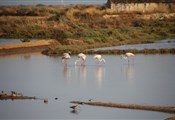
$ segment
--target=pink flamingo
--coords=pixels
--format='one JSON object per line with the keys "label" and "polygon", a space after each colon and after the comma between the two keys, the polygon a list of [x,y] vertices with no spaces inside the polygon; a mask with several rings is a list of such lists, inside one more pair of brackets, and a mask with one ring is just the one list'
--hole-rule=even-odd
{"label": "pink flamingo", "polygon": [[102,55],[96,54],[98,55],[94,55],[94,59],[96,59],[99,65],[102,61],[105,65],[106,62],[104,58],[102,58]]}
{"label": "pink flamingo", "polygon": [[70,51],[67,53],[63,53],[62,57],[62,61],[67,67],[67,60],[71,58],[71,52]]}
{"label": "pink flamingo", "polygon": [[122,58],[129,61],[127,62],[130,63],[130,58],[134,58],[135,55],[132,53],[130,52],[128,52],[123,55],[121,55],[121,59]]}
{"label": "pink flamingo", "polygon": [[85,65],[86,57],[86,55],[82,53],[79,53],[78,56],[78,60],[75,61],[75,66],[79,61],[81,65]]}

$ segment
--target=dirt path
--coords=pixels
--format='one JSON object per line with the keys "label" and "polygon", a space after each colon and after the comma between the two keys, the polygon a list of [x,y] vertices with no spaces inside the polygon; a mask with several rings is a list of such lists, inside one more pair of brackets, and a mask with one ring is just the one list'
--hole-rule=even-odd
{"label": "dirt path", "polygon": [[1,56],[4,55],[16,54],[23,53],[38,52],[44,51],[43,50],[48,48],[54,41],[55,40],[38,40],[36,41],[26,42],[22,43],[18,43],[6,44],[0,45],[0,54]]}

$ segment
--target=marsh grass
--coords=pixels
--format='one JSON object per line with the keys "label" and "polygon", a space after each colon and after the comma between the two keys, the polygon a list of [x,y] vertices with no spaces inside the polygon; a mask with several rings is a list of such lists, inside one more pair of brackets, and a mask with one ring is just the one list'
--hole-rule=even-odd
{"label": "marsh grass", "polygon": [[[133,44],[149,42],[154,42],[154,40],[171,37],[175,37],[175,16],[168,19],[151,19],[153,20],[142,19],[142,17],[137,17],[145,14],[137,13],[117,13],[108,9],[103,6],[97,5],[76,5],[74,6],[69,6],[65,7],[57,6],[9,6],[0,8],[0,34],[1,38],[33,38],[56,39],[60,43],[57,49],[53,48],[52,50],[55,50],[55,54],[65,50],[71,50],[75,52],[78,52],[87,48],[91,48],[109,46],[127,44]],[[70,42],[70,40],[76,40],[74,39],[82,41],[83,45],[80,43]],[[109,18],[105,18],[105,15],[113,15],[116,17]]]}
{"label": "marsh grass", "polygon": [[131,52],[135,54],[175,54],[175,48],[165,49],[167,48],[163,49],[164,48],[160,49],[146,49],[140,50],[134,49],[120,50],[116,49],[112,50],[100,50],[96,51],[92,50],[86,51],[86,53],[91,54],[98,54],[96,53],[101,54],[120,54],[118,55],[123,54],[125,54],[127,52]]}

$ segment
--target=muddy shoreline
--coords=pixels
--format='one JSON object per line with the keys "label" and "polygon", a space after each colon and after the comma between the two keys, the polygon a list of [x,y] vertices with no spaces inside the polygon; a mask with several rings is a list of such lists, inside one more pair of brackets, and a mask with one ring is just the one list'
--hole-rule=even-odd
{"label": "muddy shoreline", "polygon": [[10,55],[14,54],[29,53],[37,52],[41,52],[46,49],[48,49],[49,46],[53,44],[52,43],[55,41],[51,40],[39,40],[31,42],[19,43],[15,43],[0,45],[0,56]]}
{"label": "muddy shoreline", "polygon": [[[56,56],[61,55],[63,51],[59,51],[55,50],[52,49],[52,46],[57,44],[55,40],[38,40],[36,41],[20,43],[16,43],[4,44],[0,45],[0,56],[4,56],[17,54],[32,53],[38,52],[48,56]],[[159,49],[145,49],[141,50],[133,49],[119,50],[121,49],[105,50],[89,50],[79,51],[73,52],[72,50],[72,54],[77,54],[81,52],[85,53],[86,54],[123,54],[127,52],[133,52],[135,54],[175,54],[175,48],[163,48]],[[62,47],[61,45],[60,47]]]}
{"label": "muddy shoreline", "polygon": [[69,102],[71,103],[83,105],[99,106],[107,107],[120,108],[130,109],[143,110],[155,111],[168,113],[175,114],[175,107],[173,106],[158,106],[148,105],[132,104],[115,103],[107,102],[90,102],[74,101]]}

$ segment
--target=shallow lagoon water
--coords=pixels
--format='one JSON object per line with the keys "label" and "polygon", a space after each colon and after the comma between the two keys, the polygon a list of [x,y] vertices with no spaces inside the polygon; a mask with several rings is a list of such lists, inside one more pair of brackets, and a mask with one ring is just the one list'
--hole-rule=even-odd
{"label": "shallow lagoon water", "polygon": [[[0,45],[8,44],[13,43],[21,43],[21,40],[19,39],[0,39]],[[35,41],[35,39],[30,39],[30,41]]]}
{"label": "shallow lagoon water", "polygon": [[175,48],[175,39],[164,39],[166,40],[161,40],[154,43],[139,44],[125,45],[116,46],[110,47],[106,47],[100,48],[90,49],[93,50],[110,50],[117,49],[121,50],[134,49],[140,50],[147,49],[157,49],[168,48],[166,49],[171,48]]}
{"label": "shallow lagoon water", "polygon": [[35,5],[39,4],[48,5],[64,5],[79,4],[102,4],[106,3],[106,0],[95,0],[97,1],[91,0],[48,0],[50,1],[44,0],[1,0],[0,3],[2,5]]}
{"label": "shallow lagoon water", "polygon": [[20,43],[21,42],[20,39],[0,39],[0,45],[3,44],[16,43]]}
{"label": "shallow lagoon water", "polygon": [[[157,112],[134,110],[111,108],[82,105],[77,112],[74,112],[69,108],[72,104],[68,102],[75,100],[84,101],[88,101],[89,99],[93,99],[93,101],[114,102],[119,103],[131,103],[149,105],[168,105],[175,106],[175,87],[174,89],[175,81],[174,79],[175,75],[175,55],[165,54],[167,55],[135,55],[134,64],[128,65],[126,61],[121,60],[119,55],[103,55],[106,60],[106,65],[96,65],[92,55],[87,56],[86,66],[75,66],[74,62],[77,58],[76,56],[72,56],[71,60],[68,61],[68,66],[65,68],[61,61],[61,57],[50,57],[38,54],[34,55],[10,56],[0,57],[0,91],[10,92],[11,89],[29,96],[35,96],[41,98],[48,98],[49,100],[48,104],[44,104],[42,100],[14,100],[0,101],[0,119],[52,119],[104,119],[154,119],[161,120],[175,115],[171,114]],[[56,96],[59,100],[54,100]]]}

